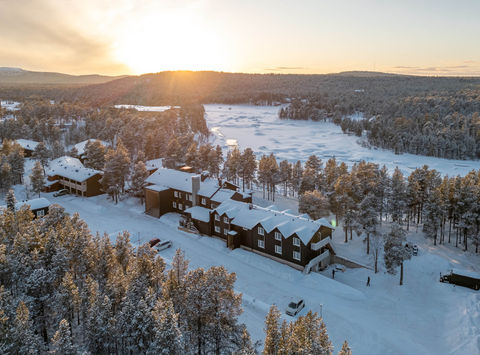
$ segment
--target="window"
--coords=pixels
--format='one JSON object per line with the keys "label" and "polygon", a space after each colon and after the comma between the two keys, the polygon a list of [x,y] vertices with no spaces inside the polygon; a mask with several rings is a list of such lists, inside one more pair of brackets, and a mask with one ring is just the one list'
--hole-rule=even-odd
{"label": "window", "polygon": [[260,235],[264,235],[264,229],[262,227],[258,227],[258,234]]}
{"label": "window", "polygon": [[204,205],[206,205],[206,199],[204,198],[201,199],[201,204]]}
{"label": "window", "polygon": [[192,195],[191,194],[187,194],[187,200],[192,201]]}
{"label": "window", "polygon": [[300,239],[296,237],[294,237],[293,240],[293,245],[296,246],[300,246]]}
{"label": "window", "polygon": [[182,198],[182,196],[181,192],[178,192],[178,197],[181,198]]}
{"label": "window", "polygon": [[179,195],[177,191],[174,191],[174,197],[178,198]]}
{"label": "window", "polygon": [[44,210],[39,210],[36,212],[36,216],[38,217],[41,217],[45,215]]}
{"label": "window", "polygon": [[229,221],[228,217],[224,217],[223,221],[224,219],[224,223],[228,224],[229,222]]}
{"label": "window", "polygon": [[183,207],[181,203],[178,205],[180,210],[183,210]]}
{"label": "window", "polygon": [[220,216],[217,214],[215,214],[215,219],[216,221],[220,221]]}
{"label": "window", "polygon": [[294,251],[293,252],[293,259],[300,261],[301,260],[301,256],[300,252]]}
{"label": "window", "polygon": [[264,245],[264,240],[260,239],[258,241],[258,247],[262,248],[266,247]]}
{"label": "window", "polygon": [[217,233],[221,233],[221,230],[219,226],[215,226],[215,232]]}
{"label": "window", "polygon": [[224,229],[224,234],[227,235],[229,231],[229,229],[227,228]]}
{"label": "window", "polygon": [[279,245],[275,245],[275,253],[280,254],[282,254],[282,247]]}
{"label": "window", "polygon": [[279,232],[275,232],[275,240],[281,241],[282,239],[282,234]]}
{"label": "window", "polygon": [[177,203],[174,201],[172,205],[173,205],[173,208],[177,208]]}

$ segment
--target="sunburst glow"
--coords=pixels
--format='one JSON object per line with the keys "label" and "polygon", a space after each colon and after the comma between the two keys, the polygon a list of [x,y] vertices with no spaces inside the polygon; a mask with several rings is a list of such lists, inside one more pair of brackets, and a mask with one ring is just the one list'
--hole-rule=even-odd
{"label": "sunburst glow", "polygon": [[148,15],[141,19],[137,23],[129,25],[115,44],[115,55],[117,60],[127,65],[136,73],[156,72],[166,70],[227,70],[227,56],[219,35],[210,31],[203,25],[187,14],[170,13],[160,17],[156,14]]}

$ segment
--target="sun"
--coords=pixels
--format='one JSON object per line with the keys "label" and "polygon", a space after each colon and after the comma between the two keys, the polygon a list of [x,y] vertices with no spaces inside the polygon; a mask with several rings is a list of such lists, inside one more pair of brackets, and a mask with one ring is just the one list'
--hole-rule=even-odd
{"label": "sun", "polygon": [[169,70],[227,70],[227,53],[219,35],[210,31],[204,26],[196,21],[190,16],[171,13],[163,16],[149,15],[144,17],[134,25],[130,24],[122,33],[116,41],[114,51],[116,59],[130,67],[135,74],[139,74]]}

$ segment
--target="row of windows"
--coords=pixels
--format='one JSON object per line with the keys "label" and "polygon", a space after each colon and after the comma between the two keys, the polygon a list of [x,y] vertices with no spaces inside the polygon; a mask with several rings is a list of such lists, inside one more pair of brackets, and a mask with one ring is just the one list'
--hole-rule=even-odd
{"label": "row of windows", "polygon": [[[275,232],[274,234],[275,240],[281,241],[283,236],[282,235],[280,232],[276,231]],[[296,246],[300,246],[300,239],[296,237],[294,237],[293,240],[293,245]],[[258,234],[263,236],[265,233],[264,229],[262,227],[258,227]]]}
{"label": "row of windows", "polygon": [[[299,251],[293,251],[292,258],[299,261],[301,260],[301,252]],[[282,255],[282,246],[280,245],[275,245],[275,253],[278,254]],[[258,239],[258,247],[261,248],[265,248],[265,243],[263,239]]]}
{"label": "row of windows", "polygon": [[[224,217],[223,219],[224,223],[228,224],[229,222],[229,221],[228,217]],[[216,221],[220,221],[220,216],[217,214],[215,214],[215,219]]]}
{"label": "row of windows", "polygon": [[[182,192],[176,191],[174,191],[174,197],[177,198],[182,198]],[[192,195],[187,193],[186,195],[186,199],[189,201],[192,201]],[[201,200],[201,204],[204,205],[206,205],[206,198],[202,198]]]}
{"label": "row of windows", "polygon": [[[173,202],[172,203],[173,208],[178,208],[179,210],[183,210],[183,204],[179,203],[177,204],[175,201]],[[187,205],[186,208],[188,207]]]}
{"label": "row of windows", "polygon": [[[215,232],[220,234],[221,232],[221,228],[219,226],[215,226]],[[223,232],[224,235],[227,235],[229,231],[229,229],[225,228]]]}

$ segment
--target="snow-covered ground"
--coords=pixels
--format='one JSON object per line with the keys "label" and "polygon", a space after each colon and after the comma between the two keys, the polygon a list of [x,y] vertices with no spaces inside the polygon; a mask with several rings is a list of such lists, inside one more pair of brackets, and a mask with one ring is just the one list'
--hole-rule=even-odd
{"label": "snow-covered ground", "polygon": [[132,105],[123,104],[119,105],[116,105],[113,107],[118,108],[135,109],[138,111],[147,111],[162,112],[167,110],[173,107],[179,107],[177,106],[148,106]]}
{"label": "snow-covered ground", "polygon": [[[143,214],[143,208],[136,199],[126,199],[115,206],[105,195],[89,198],[70,196],[54,197],[50,194],[41,194],[52,202],[61,204],[70,213],[78,212],[87,223],[92,232],[107,233],[113,240],[120,231],[129,230],[133,244],[143,243],[155,237],[172,240],[174,247],[159,253],[170,264],[176,249],[180,248],[185,251],[191,267],[209,267],[215,265],[223,265],[237,276],[236,291],[242,293],[244,312],[240,318],[247,326],[254,340],[264,340],[264,319],[271,304],[276,304],[283,311],[290,298],[298,296],[306,300],[306,308],[301,315],[310,310],[321,312],[327,325],[329,334],[337,352],[344,340],[348,340],[355,354],[478,354],[480,350],[480,293],[468,289],[439,283],[439,272],[444,272],[453,267],[468,268],[479,271],[479,257],[471,254],[466,254],[453,247],[433,247],[418,233],[409,237],[420,247],[419,255],[405,263],[405,285],[400,287],[398,283],[398,275],[392,276],[384,273],[383,267],[378,275],[367,269],[348,269],[343,273],[337,271],[335,280],[331,280],[331,270],[305,275],[298,271],[269,259],[241,249],[230,251],[222,240],[183,232],[177,229],[179,216],[175,214],[168,214],[159,219]],[[334,240],[342,254],[371,265],[371,260],[365,256],[363,243],[358,237],[344,246],[342,230],[335,231]],[[365,287],[367,276],[371,276],[371,287]],[[292,203],[279,199],[278,203]],[[288,321],[293,318],[283,315]]]}
{"label": "snow-covered ground", "polygon": [[0,100],[0,106],[8,111],[16,111],[20,109],[20,102]]}
{"label": "snow-covered ground", "polygon": [[[380,149],[370,149],[360,145],[356,136],[343,134],[340,127],[328,122],[322,122],[291,120],[279,120],[278,115],[279,107],[271,106],[230,105],[209,104],[205,105],[207,124],[214,136],[212,140],[214,144],[219,144],[226,149],[236,144],[242,149],[249,147],[253,149],[257,155],[274,153],[277,159],[293,161],[299,160],[303,162],[307,160],[309,155],[315,154],[325,161],[334,156],[338,161],[343,161],[350,166],[357,161],[364,160],[386,166],[391,172],[397,165],[406,175],[417,167],[426,165],[437,170],[444,175],[464,175],[472,169],[480,169],[480,161],[472,161],[452,160],[408,154],[396,155],[391,151]],[[350,116],[355,120],[359,119],[360,113]]]}

